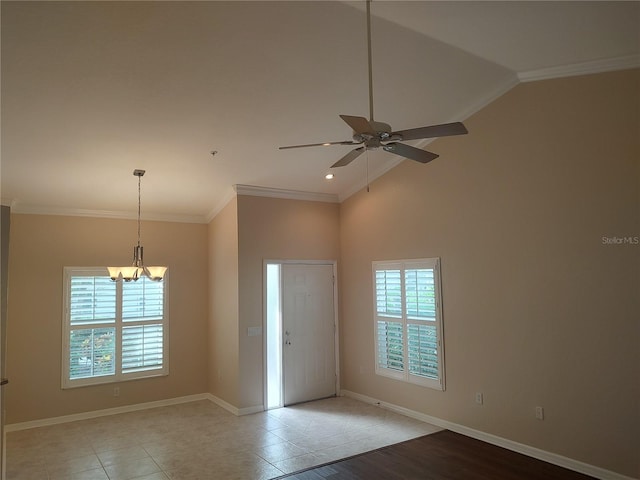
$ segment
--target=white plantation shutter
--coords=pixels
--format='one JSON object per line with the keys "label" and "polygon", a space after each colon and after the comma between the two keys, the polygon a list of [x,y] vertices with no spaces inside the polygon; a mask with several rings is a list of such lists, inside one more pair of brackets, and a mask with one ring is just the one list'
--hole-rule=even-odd
{"label": "white plantation shutter", "polygon": [[122,303],[122,316],[124,322],[146,320],[157,320],[163,318],[164,302],[164,282],[159,282],[153,281],[146,277],[142,277],[136,282],[128,282],[123,284]]}
{"label": "white plantation shutter", "polygon": [[408,324],[407,327],[408,332],[407,337],[408,342],[409,374],[438,380],[438,345],[437,334],[435,326]]}
{"label": "white plantation shutter", "polygon": [[440,306],[439,258],[391,262],[373,262],[375,297],[376,367],[376,373],[435,388],[444,389],[444,358],[442,344],[442,322]]}
{"label": "white plantation shutter", "polygon": [[404,371],[403,336],[403,327],[402,322],[391,322],[378,320],[377,325],[377,368],[393,370],[400,372]]}
{"label": "white plantation shutter", "polygon": [[436,297],[435,278],[436,274],[435,265],[421,262],[416,264],[406,263],[405,276],[407,339],[409,375],[438,380],[439,373],[438,364],[438,342],[436,322]]}
{"label": "white plantation shutter", "polygon": [[399,265],[397,269],[390,265],[388,269],[382,270],[376,270],[375,274],[376,290],[376,302],[378,315],[390,317],[400,318],[402,314],[402,297],[401,274]]}
{"label": "white plantation shutter", "polygon": [[71,330],[69,334],[69,371],[68,376],[69,380],[107,376],[115,374],[115,328],[85,328]]}
{"label": "white plantation shutter", "polygon": [[123,327],[122,340],[122,369],[123,373],[157,369],[162,368],[163,362],[163,324],[144,324],[146,325],[128,326]]}
{"label": "white plantation shutter", "polygon": [[116,285],[109,278],[97,277],[92,275],[82,276],[79,275],[71,277],[70,294],[70,321],[73,326],[77,325],[93,323],[100,323],[106,321],[115,321],[116,311]]}
{"label": "white plantation shutter", "polygon": [[111,376],[115,374],[116,320],[116,285],[107,278],[95,276],[96,272],[86,271],[70,277],[70,287],[68,306],[68,323],[69,327],[65,336],[68,340],[69,349],[68,360],[68,378],[72,380],[97,377]]}
{"label": "white plantation shutter", "polygon": [[375,286],[376,316],[376,370],[385,371],[388,376],[401,376],[405,366],[402,315],[402,288],[401,265],[387,264],[385,269],[374,270]]}
{"label": "white plantation shutter", "polygon": [[112,282],[105,268],[78,268],[66,267],[64,288],[65,294],[63,377],[63,388],[124,380],[143,377],[167,374],[168,321],[166,315],[166,279],[155,283],[144,276],[136,282]]}
{"label": "white plantation shutter", "polygon": [[435,321],[436,314],[435,291],[435,272],[433,268],[420,268],[407,268],[405,272],[406,312],[407,318],[419,320],[428,320]]}
{"label": "white plantation shutter", "polygon": [[163,319],[164,313],[164,281],[156,282],[142,276],[137,282],[128,282],[123,284],[122,290],[122,316],[124,325],[122,331],[122,369],[123,373],[139,372],[163,368],[164,334],[163,324],[157,321]]}

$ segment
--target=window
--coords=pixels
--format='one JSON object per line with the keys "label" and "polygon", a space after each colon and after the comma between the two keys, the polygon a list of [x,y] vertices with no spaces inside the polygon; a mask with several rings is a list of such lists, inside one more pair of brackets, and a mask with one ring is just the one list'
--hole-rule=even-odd
{"label": "window", "polygon": [[66,388],[127,380],[137,378],[164,375],[168,375],[168,323],[166,303],[167,276],[163,281],[157,282],[144,277],[135,282],[112,282],[106,268],[86,268],[64,267],[63,360],[62,387]]}
{"label": "window", "polygon": [[409,382],[444,390],[444,365],[439,268],[439,258],[410,260],[387,262],[373,262],[374,292],[375,303],[374,308],[376,373]]}

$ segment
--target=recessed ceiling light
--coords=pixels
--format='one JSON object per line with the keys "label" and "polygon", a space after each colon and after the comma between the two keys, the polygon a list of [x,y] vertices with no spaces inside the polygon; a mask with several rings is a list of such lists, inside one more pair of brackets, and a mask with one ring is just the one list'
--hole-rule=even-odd
{"label": "recessed ceiling light", "polygon": [[330,180],[334,179],[335,177],[333,173],[328,173],[325,175],[325,179]]}

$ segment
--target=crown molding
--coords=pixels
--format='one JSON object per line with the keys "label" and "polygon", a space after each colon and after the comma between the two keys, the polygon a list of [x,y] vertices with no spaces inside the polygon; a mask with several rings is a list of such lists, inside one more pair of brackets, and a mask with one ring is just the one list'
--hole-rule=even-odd
{"label": "crown molding", "polygon": [[286,199],[322,202],[331,203],[339,203],[338,195],[323,193],[298,191],[246,185],[234,184],[234,189],[238,195],[244,195],[266,197]]}
{"label": "crown molding", "polygon": [[226,206],[232,199],[236,197],[236,190],[232,187],[227,190],[225,195],[222,200],[218,202],[218,204],[207,214],[205,218],[207,224],[211,222]]}
{"label": "crown molding", "polygon": [[601,73],[610,71],[631,69],[640,67],[640,54],[618,57],[601,59],[593,61],[579,63],[533,70],[518,73],[518,79],[522,82],[527,82],[564,77],[590,74]]}
{"label": "crown molding", "polygon": [[[91,217],[94,218],[117,219],[137,220],[137,214],[133,212],[94,210],[56,207],[31,205],[24,205],[19,202],[11,202],[11,214],[53,215],[62,216]],[[141,215],[141,220],[183,223],[208,223],[205,216],[191,215],[156,214],[153,213]]]}
{"label": "crown molding", "polygon": [[[234,185],[217,205],[207,215],[183,215],[147,213],[141,216],[141,220],[183,223],[207,224],[237,195],[246,195],[276,198],[334,203],[340,203],[337,195],[270,188],[245,185]],[[6,199],[2,199],[2,204],[10,206],[12,213],[19,214],[71,216],[112,219],[120,219],[137,220],[137,214],[133,212],[80,209],[23,204],[18,201]]]}

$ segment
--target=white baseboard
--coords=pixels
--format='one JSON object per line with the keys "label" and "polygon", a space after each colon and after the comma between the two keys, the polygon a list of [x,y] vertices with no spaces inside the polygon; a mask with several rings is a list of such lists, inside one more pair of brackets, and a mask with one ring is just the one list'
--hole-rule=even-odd
{"label": "white baseboard", "polygon": [[635,479],[595,466],[520,443],[445,420],[392,404],[358,393],[342,389],[341,395],[381,407],[412,418],[476,439],[559,466],[603,480],[635,480]]}
{"label": "white baseboard", "polygon": [[252,407],[238,408],[221,399],[217,397],[212,394],[206,394],[208,399],[217,405],[231,413],[237,416],[240,416],[252,414],[264,411],[264,407],[261,405],[254,406]]}
{"label": "white baseboard", "polygon": [[5,425],[5,431],[10,432],[77,421],[123,413],[173,405],[191,402],[201,400],[211,400],[210,394],[197,394],[156,401],[111,408],[62,416]]}
{"label": "white baseboard", "polygon": [[255,405],[257,406],[247,407],[239,409],[239,415],[248,415],[257,413],[265,411],[264,407],[261,405]]}
{"label": "white baseboard", "polygon": [[11,432],[78,421],[112,415],[137,411],[185,403],[202,400],[208,400],[237,416],[247,415],[264,411],[263,405],[259,405],[240,409],[209,393],[201,393],[192,395],[136,404],[74,414],[31,421],[9,424],[5,425],[5,432]]}
{"label": "white baseboard", "polygon": [[239,416],[241,411],[236,407],[221,399],[217,397],[212,394],[207,394],[207,398],[214,403],[222,408],[226,410],[234,415]]}

